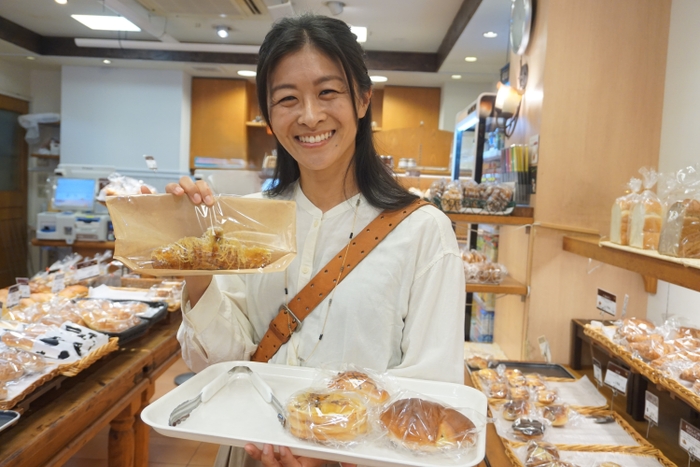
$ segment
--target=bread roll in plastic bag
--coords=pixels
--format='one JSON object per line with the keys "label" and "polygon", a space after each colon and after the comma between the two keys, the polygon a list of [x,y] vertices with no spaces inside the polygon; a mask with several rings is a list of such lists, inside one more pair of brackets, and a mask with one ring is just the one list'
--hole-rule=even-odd
{"label": "bread roll in plastic bag", "polygon": [[164,195],[141,195],[107,198],[107,204],[114,227],[115,237],[115,257],[134,271],[160,276],[167,275],[201,275],[231,273],[279,272],[287,268],[296,255],[296,221],[295,202],[289,201],[221,195],[214,196],[214,206],[195,205],[185,196]]}
{"label": "bread roll in plastic bag", "polygon": [[612,207],[611,214],[610,241],[617,244],[624,245],[629,245],[629,240],[628,235],[631,207],[638,201],[642,184],[641,179],[633,178],[627,183],[628,193],[616,199]]}
{"label": "bread roll in plastic bag", "polygon": [[639,199],[633,205],[630,216],[629,231],[629,245],[633,247],[649,250],[657,250],[658,248],[663,216],[663,206],[658,196],[651,190],[656,183],[658,178],[658,173],[653,169],[649,169],[644,167],[639,170],[643,177],[643,184],[644,190],[640,195]]}
{"label": "bread roll in plastic bag", "polygon": [[700,258],[700,201],[697,199],[687,199],[674,203],[668,210],[661,233],[659,245],[659,253],[666,255],[683,258]]}

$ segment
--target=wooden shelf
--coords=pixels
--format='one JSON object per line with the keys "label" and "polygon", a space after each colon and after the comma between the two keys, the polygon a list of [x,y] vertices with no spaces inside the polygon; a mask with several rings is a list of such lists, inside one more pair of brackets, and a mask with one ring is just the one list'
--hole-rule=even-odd
{"label": "wooden shelf", "polygon": [[644,280],[645,290],[650,293],[656,293],[656,283],[658,279],[696,291],[700,291],[700,269],[686,266],[678,263],[601,245],[598,238],[589,238],[564,236],[563,241],[563,249],[572,253],[634,272],[641,274]]}
{"label": "wooden shelf", "polygon": [[31,157],[42,159],[57,160],[61,159],[60,158],[60,155],[40,154],[31,154]]}
{"label": "wooden shelf", "polygon": [[526,225],[534,223],[534,208],[517,206],[511,215],[500,216],[496,215],[467,214],[455,213],[445,213],[453,222],[462,222],[474,224],[512,225]]}
{"label": "wooden shelf", "polygon": [[501,284],[487,284],[467,283],[465,290],[469,293],[485,293],[506,294],[510,294],[528,296],[528,287],[511,278],[510,276],[506,276],[506,277]]}

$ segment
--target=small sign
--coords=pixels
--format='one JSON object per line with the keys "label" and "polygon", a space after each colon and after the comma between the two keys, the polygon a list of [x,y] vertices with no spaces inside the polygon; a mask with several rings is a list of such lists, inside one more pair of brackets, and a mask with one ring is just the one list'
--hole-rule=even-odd
{"label": "small sign", "polygon": [[548,341],[546,337],[547,336],[540,336],[539,338],[538,336],[538,341],[542,356],[544,357],[546,362],[549,363],[552,361],[551,352]]}
{"label": "small sign", "polygon": [[679,445],[694,457],[700,456],[700,430],[683,419],[680,420],[679,440]]}
{"label": "small sign", "polygon": [[157,170],[157,164],[153,156],[147,155],[143,155],[144,158],[146,162],[148,168],[152,170]]}
{"label": "small sign", "polygon": [[18,305],[20,301],[20,292],[19,285],[16,284],[8,288],[7,302],[6,303],[7,308],[11,308]]}
{"label": "small sign", "polygon": [[16,277],[16,282],[19,287],[21,298],[28,298],[31,296],[31,292],[29,284],[29,279],[25,277],[18,277],[17,279]]}
{"label": "small sign", "polygon": [[645,399],[644,418],[653,424],[658,425],[659,415],[659,398],[655,395],[648,391],[645,391]]}
{"label": "small sign", "polygon": [[593,359],[593,365],[594,377],[598,384],[603,384],[602,369],[602,367],[600,361],[594,358]]}
{"label": "small sign", "polygon": [[629,295],[627,294],[625,294],[623,304],[621,316],[624,319],[626,317],[628,305],[629,303]]}
{"label": "small sign", "polygon": [[100,269],[98,260],[94,259],[90,259],[77,264],[76,269],[75,276],[78,281],[83,280],[92,277],[100,275]]}
{"label": "small sign", "polygon": [[52,293],[57,293],[61,291],[65,288],[64,282],[65,274],[65,273],[60,272],[62,273],[56,273],[54,276],[52,286]]}
{"label": "small sign", "polygon": [[610,361],[608,364],[604,379],[604,384],[624,395],[626,394],[629,375],[629,371]]}
{"label": "small sign", "polygon": [[616,297],[615,295],[601,289],[598,289],[597,294],[597,308],[603,312],[615,316],[616,314]]}

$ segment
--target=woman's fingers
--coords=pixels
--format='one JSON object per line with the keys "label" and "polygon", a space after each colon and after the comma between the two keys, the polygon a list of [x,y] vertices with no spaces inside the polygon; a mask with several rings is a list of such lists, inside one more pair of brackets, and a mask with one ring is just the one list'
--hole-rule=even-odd
{"label": "woman's fingers", "polygon": [[196,185],[200,193],[202,199],[204,203],[208,206],[212,206],[214,201],[213,199],[213,195],[212,191],[207,182],[201,180],[196,182]]}
{"label": "woman's fingers", "polygon": [[178,183],[170,183],[166,185],[166,192],[179,196],[185,194],[187,194],[191,201],[195,204],[201,204],[203,201],[206,205],[210,206],[214,204],[213,192],[209,186],[205,181],[201,181],[194,182],[190,177],[182,176]]}
{"label": "woman's fingers", "polygon": [[144,185],[141,185],[140,190],[142,195],[143,194],[152,194],[149,188]]}
{"label": "woman's fingers", "polygon": [[185,193],[181,186],[177,183],[170,183],[168,184],[167,184],[165,189],[166,193],[170,193],[179,196]]}
{"label": "woman's fingers", "polygon": [[[267,467],[279,467],[281,464],[276,460],[279,458],[279,454],[275,453],[273,447],[270,445],[264,445],[262,450],[258,449],[255,445],[251,444],[246,444],[244,449],[249,456],[257,461],[261,461]],[[264,458],[265,453],[265,449],[268,449],[272,456],[271,459],[268,453],[267,462]]]}

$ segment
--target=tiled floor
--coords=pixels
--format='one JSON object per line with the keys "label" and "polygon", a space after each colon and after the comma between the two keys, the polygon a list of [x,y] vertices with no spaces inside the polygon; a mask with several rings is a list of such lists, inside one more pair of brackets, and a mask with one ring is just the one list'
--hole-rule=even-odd
{"label": "tiled floor", "polygon": [[[212,467],[218,450],[218,445],[165,437],[152,430],[151,429],[149,449],[149,467]],[[63,466],[67,467],[107,467],[107,449],[109,428],[107,426]],[[152,402],[175,387],[174,380],[175,376],[189,371],[182,360],[179,360],[156,381],[156,389]]]}

